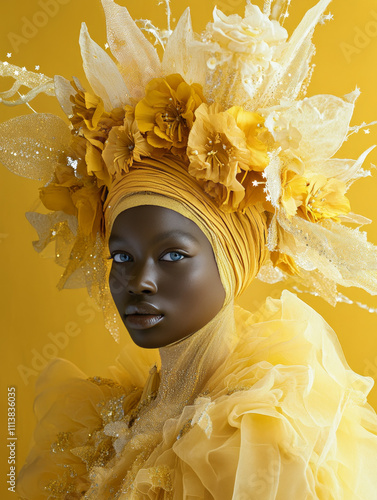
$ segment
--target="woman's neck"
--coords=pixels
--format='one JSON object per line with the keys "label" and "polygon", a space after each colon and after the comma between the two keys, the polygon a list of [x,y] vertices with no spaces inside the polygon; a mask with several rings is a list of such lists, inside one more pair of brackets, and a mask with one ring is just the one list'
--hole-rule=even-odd
{"label": "woman's neck", "polygon": [[160,349],[161,365],[161,380],[157,398],[161,403],[179,399],[181,407],[193,403],[194,399],[206,389],[207,382],[224,361],[235,343],[234,307],[232,302],[221,309],[221,310],[207,325],[189,337],[179,342]]}
{"label": "woman's neck", "polygon": [[133,426],[133,434],[140,434],[145,432],[152,433],[161,433],[164,423],[169,419],[179,417],[185,406],[192,405],[197,397],[202,394],[207,394],[208,383],[213,375],[221,366],[237,342],[235,329],[234,308],[233,302],[222,308],[220,312],[206,325],[200,330],[180,342],[161,348],[160,353],[161,359],[160,382],[156,397],[151,403],[147,405]]}

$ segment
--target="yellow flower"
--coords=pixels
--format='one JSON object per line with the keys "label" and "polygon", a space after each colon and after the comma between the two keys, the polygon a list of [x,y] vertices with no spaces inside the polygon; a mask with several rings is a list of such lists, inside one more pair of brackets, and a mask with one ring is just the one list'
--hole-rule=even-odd
{"label": "yellow flower", "polygon": [[76,208],[72,200],[71,194],[71,190],[67,187],[54,183],[52,183],[47,186],[40,189],[40,198],[44,206],[48,209],[54,211],[62,211],[69,215],[76,215]]}
{"label": "yellow flower", "polygon": [[[85,164],[81,161],[71,159],[71,164],[58,164],[55,169],[53,181],[39,190],[40,198],[46,208],[53,211],[62,211],[69,215],[76,215],[77,211],[75,205],[72,200],[72,193],[76,190],[81,188],[84,184],[84,177],[87,176]],[[84,171],[84,176],[82,174],[83,169]]]}
{"label": "yellow flower", "polygon": [[101,154],[104,148],[104,144],[107,139],[112,128],[122,124],[125,114],[125,110],[121,108],[114,109],[109,113],[105,111],[103,102],[101,98],[93,94],[78,89],[76,85],[72,83],[77,92],[71,99],[73,103],[73,115],[70,119],[75,132],[79,134],[86,139],[85,152],[85,159],[89,175],[95,175],[98,181],[99,188],[104,185],[109,186],[110,180],[110,175],[102,158]]}
{"label": "yellow flower", "polygon": [[[242,203],[244,208],[254,200],[251,191],[257,187],[262,180],[261,176],[247,175],[254,169],[263,170],[268,162],[267,149],[257,138],[258,123],[262,123],[263,118],[256,114],[243,111],[242,108],[236,108],[223,112],[217,104],[208,105],[204,103],[196,110],[195,121],[189,136],[187,154],[190,162],[188,171],[191,175],[201,182],[205,191],[216,200],[223,209],[233,211],[238,209],[247,192],[247,203]],[[237,125],[237,119],[241,126]]]}
{"label": "yellow flower", "polygon": [[173,74],[166,77],[153,79],[146,87],[146,96],[136,105],[135,112],[135,116],[139,130],[143,133],[147,133],[147,140],[150,145],[156,148],[163,148],[171,150],[173,154],[184,155],[187,144],[187,138],[194,121],[194,115],[195,111],[204,100],[202,92],[201,86],[197,84],[188,85],[179,74]]}
{"label": "yellow flower", "polygon": [[228,187],[223,184],[219,183],[215,183],[209,179],[203,184],[203,188],[206,193],[211,197],[215,199],[220,207],[225,211],[233,212],[237,210],[240,204],[244,197],[244,189],[241,184],[237,181],[234,182],[233,186]]}
{"label": "yellow flower", "polygon": [[157,150],[148,144],[148,143],[139,130],[132,111],[128,109],[122,126],[112,128],[105,146],[102,156],[107,166],[108,172],[112,175],[123,172],[127,173],[132,165],[134,161],[140,161],[142,157],[147,157],[159,155],[161,150]]}
{"label": "yellow flower", "polygon": [[101,230],[101,227],[103,216],[102,200],[103,196],[103,190],[94,185],[92,186],[85,186],[77,190],[72,192],[72,200],[77,210],[76,214],[78,219],[79,231],[85,236],[90,236],[94,239],[97,232]]}
{"label": "yellow flower", "polygon": [[251,154],[250,161],[251,169],[255,171],[263,171],[270,161],[267,154],[267,145],[258,138],[261,134],[265,133],[267,129],[264,126],[264,119],[261,115],[252,112],[246,111],[241,107],[237,106],[234,106],[226,111],[235,118],[238,127],[244,132],[247,146]]}
{"label": "yellow flower", "polygon": [[274,252],[270,252],[270,257],[272,262],[274,266],[280,269],[284,272],[290,275],[295,275],[299,274],[299,269],[296,264],[292,257],[286,254],[276,251],[272,251]]}
{"label": "yellow flower", "polygon": [[282,176],[282,193],[281,202],[288,216],[298,215],[303,218],[312,222],[317,222],[326,219],[331,219],[339,223],[338,215],[347,214],[350,210],[350,204],[345,195],[347,188],[345,183],[335,178],[328,178],[321,174],[312,174],[306,177],[297,174],[290,170],[284,170]]}
{"label": "yellow flower", "polygon": [[307,189],[307,179],[304,177],[295,173],[294,171],[288,169],[284,169],[282,173],[282,192],[281,203],[284,208],[287,215],[289,217],[296,215],[298,207],[302,205],[304,201],[306,195]]}
{"label": "yellow flower", "polygon": [[[291,234],[283,229],[280,224],[277,223],[274,232],[276,231],[276,250],[270,252],[270,258],[273,266],[278,268],[287,274],[292,276],[300,274],[300,270],[293,258],[289,255],[278,250],[279,249],[294,249],[296,245],[294,238]],[[271,216],[268,216],[268,219],[271,220]]]}
{"label": "yellow flower", "polygon": [[111,179],[105,163],[101,155],[101,151],[89,142],[88,142],[85,156],[85,160],[87,165],[87,170],[89,175],[94,175],[97,179],[97,183],[99,187],[104,185],[109,187]]}
{"label": "yellow flower", "polygon": [[243,173],[242,177],[243,177],[240,181],[245,190],[245,194],[238,208],[242,212],[247,208],[253,205],[260,204],[264,210],[271,212],[275,212],[270,202],[267,201],[266,196],[266,192],[264,191],[266,184],[265,180],[262,176],[261,172],[257,172],[252,170],[246,173],[246,177]]}
{"label": "yellow flower", "polygon": [[101,118],[109,115],[105,111],[103,102],[101,98],[93,94],[79,90],[73,81],[71,84],[76,90],[76,94],[71,97],[73,115],[70,119],[73,126],[76,129],[84,127],[91,131],[96,129]]}
{"label": "yellow flower", "polygon": [[[82,138],[76,136],[71,143],[73,157],[68,157],[68,164],[59,163],[56,167],[53,180],[46,186],[40,189],[40,199],[46,208],[53,211],[60,211],[78,217],[78,232],[85,236],[95,237],[98,232],[102,231],[103,212],[102,207],[106,190],[104,183],[99,177],[106,171],[101,172],[102,164],[97,164],[97,149]],[[90,146],[86,149],[85,162],[82,158],[85,153],[85,146]],[[89,158],[92,154],[95,159]]]}
{"label": "yellow flower", "polygon": [[74,82],[70,82],[77,91],[75,95],[71,97],[73,115],[70,119],[75,131],[79,131],[86,139],[99,149],[103,150],[103,144],[106,140],[110,131],[113,126],[117,126],[122,124],[125,114],[125,110],[121,108],[114,109],[109,113],[105,111],[103,102],[101,98],[93,94],[78,89]]}
{"label": "yellow flower", "polygon": [[339,223],[338,215],[350,213],[350,204],[345,195],[347,188],[345,183],[335,178],[328,179],[323,175],[317,174],[310,177],[307,184],[307,195],[303,204],[298,208],[304,217],[312,222],[316,222],[322,219],[331,219]]}
{"label": "yellow flower", "polygon": [[220,107],[216,104],[208,105],[204,103],[197,109],[195,115],[196,119],[189,136],[187,154],[190,161],[189,168],[190,175],[202,182],[204,190],[218,201],[221,208],[233,210],[240,202],[244,196],[244,188],[237,178],[237,174],[249,170],[248,163],[251,155],[246,145],[244,133],[239,129],[233,116],[229,113],[220,111]]}
{"label": "yellow flower", "polygon": [[90,236],[94,237],[101,230],[103,217],[102,202],[104,188],[100,188],[94,184],[86,186],[82,184],[69,187],[62,186],[56,183],[52,183],[40,190],[40,199],[46,208],[53,211],[62,211],[67,214],[76,216],[78,219],[79,232],[86,236]]}
{"label": "yellow flower", "polygon": [[269,130],[273,136],[274,140],[283,150],[290,149],[291,151],[299,148],[302,139],[302,135],[298,129],[285,117],[280,113],[276,111],[272,111],[267,118],[266,122],[266,126]]}

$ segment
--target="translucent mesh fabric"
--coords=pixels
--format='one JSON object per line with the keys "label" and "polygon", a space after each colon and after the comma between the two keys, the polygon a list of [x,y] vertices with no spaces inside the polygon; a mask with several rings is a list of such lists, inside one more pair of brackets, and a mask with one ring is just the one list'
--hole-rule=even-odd
{"label": "translucent mesh fabric", "polygon": [[[160,349],[161,363],[161,379],[158,389],[157,396],[140,414],[131,429],[121,421],[108,426],[107,431],[110,435],[118,437],[115,445],[120,452],[114,463],[116,474],[111,466],[106,469],[95,469],[93,474],[98,474],[96,481],[87,493],[87,498],[92,500],[99,498],[108,499],[110,490],[117,491],[121,488],[124,498],[131,494],[134,480],[139,469],[140,454],[146,458],[150,454],[149,460],[157,455],[162,436],[162,428],[168,420],[179,418],[184,408],[189,405],[193,405],[197,397],[201,394],[205,394],[208,381],[218,368],[219,369],[236,344],[236,336],[234,318],[234,307],[232,302],[224,306],[220,312],[204,327],[190,337],[176,344]],[[139,455],[139,460],[135,459]]]}
{"label": "translucent mesh fabric", "polygon": [[70,155],[71,133],[66,123],[60,118],[51,114],[31,114],[17,117],[0,124],[0,162],[7,166],[9,170],[21,176],[46,182],[51,180],[56,165],[60,159]]}
{"label": "translucent mesh fabric", "polygon": [[96,377],[89,379],[71,364],[62,360],[55,360],[38,380],[36,410],[39,421],[35,435],[36,444],[19,476],[18,495],[31,500],[52,497],[63,500],[67,491],[75,498],[94,500],[192,500],[273,500],[298,500],[338,498],[345,500],[369,500],[376,497],[375,459],[377,450],[377,416],[365,401],[373,380],[358,375],[349,368],[333,331],[318,314],[288,291],[284,291],[280,299],[269,299],[254,315],[230,303],[205,327],[184,341],[161,350],[162,367],[160,386],[154,368],[145,384],[149,360],[127,349],[122,353],[117,371],[118,381]]}
{"label": "translucent mesh fabric", "polygon": [[143,97],[146,85],[152,78],[159,77],[161,72],[161,64],[157,53],[154,47],[146,39],[130,15],[125,7],[121,7],[110,0],[102,0],[107,22],[107,35],[110,48],[119,65],[119,69],[124,79],[127,88],[130,89],[132,97],[137,98]]}

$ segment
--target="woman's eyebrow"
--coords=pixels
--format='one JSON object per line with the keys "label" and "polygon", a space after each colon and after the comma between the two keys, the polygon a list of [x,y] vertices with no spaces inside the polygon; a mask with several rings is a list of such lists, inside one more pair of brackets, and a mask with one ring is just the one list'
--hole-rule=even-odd
{"label": "woman's eyebrow", "polygon": [[198,243],[198,240],[194,235],[190,234],[178,229],[174,230],[171,230],[160,234],[154,239],[157,241],[165,240],[171,238],[179,238],[188,239],[192,241],[193,242]]}
{"label": "woman's eyebrow", "polygon": [[[178,229],[168,231],[158,234],[153,240],[157,242],[171,238],[179,238],[191,240],[192,242],[197,243],[199,242],[195,236],[191,234]],[[115,236],[110,236],[109,241],[109,245],[123,244],[123,243],[127,242],[127,236],[126,238],[119,236],[113,235]]]}

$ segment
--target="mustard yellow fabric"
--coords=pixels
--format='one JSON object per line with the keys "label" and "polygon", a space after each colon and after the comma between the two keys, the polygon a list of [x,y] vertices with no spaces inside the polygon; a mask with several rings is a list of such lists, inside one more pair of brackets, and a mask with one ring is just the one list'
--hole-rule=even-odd
{"label": "mustard yellow fabric", "polygon": [[151,397],[159,382],[154,369],[143,388],[135,388],[146,376],[151,360],[133,357],[132,349],[123,352],[113,373],[119,383],[97,378],[89,379],[72,364],[62,360],[55,360],[40,378],[37,388],[36,410],[39,421],[35,436],[36,443],[19,478],[18,494],[27,499],[62,498],[82,498],[85,491],[87,499],[132,499],[301,500],[376,500],[377,416],[365,401],[373,380],[358,375],[349,368],[334,333],[321,316],[290,292],[284,291],[280,299],[269,299],[255,315],[229,304],[203,329],[179,344],[161,349],[161,379],[156,400]]}
{"label": "mustard yellow fabric", "polygon": [[195,222],[207,237],[212,245],[222,281],[228,298],[238,297],[247,287],[257,274],[267,255],[267,226],[265,213],[254,206],[250,207],[243,213],[227,213],[220,210],[208,195],[204,194],[202,189],[195,180],[187,172],[184,163],[176,157],[165,157],[160,160],[146,159],[135,168],[115,182],[110,188],[105,207],[105,223],[108,233],[117,215],[125,209],[144,204],[163,206],[174,210]]}

